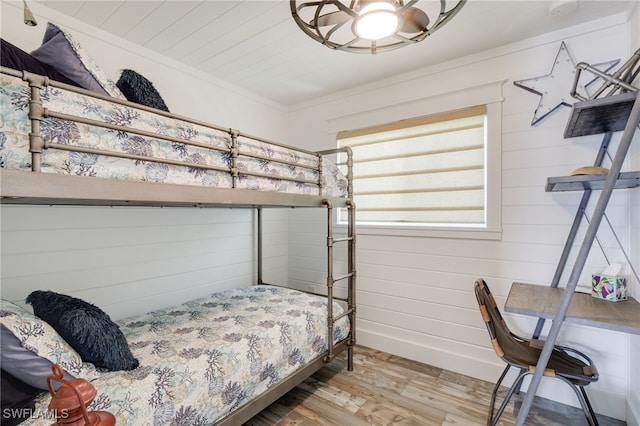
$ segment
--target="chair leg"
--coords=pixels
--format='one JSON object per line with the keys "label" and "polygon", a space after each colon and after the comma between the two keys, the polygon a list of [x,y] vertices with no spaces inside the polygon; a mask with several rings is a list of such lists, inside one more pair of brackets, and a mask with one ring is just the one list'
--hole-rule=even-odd
{"label": "chair leg", "polygon": [[[515,394],[519,394],[521,389],[521,386],[522,382],[515,391]],[[523,368],[520,369],[520,374],[524,373],[527,370]]]}
{"label": "chair leg", "polygon": [[488,426],[494,426],[493,419],[493,415],[495,407],[496,396],[500,386],[503,380],[510,368],[508,364],[503,371],[500,377],[496,383],[493,390],[492,395],[487,423]]}
{"label": "chair leg", "polygon": [[525,376],[529,374],[529,372],[525,370],[520,373],[509,390],[494,417],[495,401],[500,385],[510,368],[508,364],[497,382],[492,395],[491,405],[487,425],[490,426],[495,426],[503,413],[509,401],[515,392],[519,390]]}
{"label": "chair leg", "polygon": [[580,390],[583,396],[584,400],[585,403],[593,423],[593,426],[598,426],[599,424],[595,413],[593,410],[592,406],[584,388],[581,385]]}
{"label": "chair leg", "polygon": [[578,386],[574,384],[566,378],[559,376],[555,376],[562,380],[570,386],[573,390],[578,398],[580,404],[584,414],[590,426],[598,426],[598,422],[595,414],[593,410],[585,390],[583,386]]}

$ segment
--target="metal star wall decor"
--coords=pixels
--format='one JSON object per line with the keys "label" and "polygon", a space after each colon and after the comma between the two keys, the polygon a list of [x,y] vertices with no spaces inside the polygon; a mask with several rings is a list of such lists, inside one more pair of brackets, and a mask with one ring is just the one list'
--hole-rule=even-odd
{"label": "metal star wall decor", "polygon": [[[576,64],[570,54],[564,42],[562,42],[554,62],[550,73],[546,75],[522,80],[514,81],[514,85],[536,94],[540,96],[540,100],[533,117],[531,124],[532,126],[538,123],[550,114],[563,106],[571,107],[573,100],[570,95],[576,72],[575,66]],[[596,65],[599,67],[603,65],[607,68],[605,72],[609,70],[619,62],[619,59]],[[583,91],[587,91],[587,86],[595,81],[595,79],[580,87]]]}

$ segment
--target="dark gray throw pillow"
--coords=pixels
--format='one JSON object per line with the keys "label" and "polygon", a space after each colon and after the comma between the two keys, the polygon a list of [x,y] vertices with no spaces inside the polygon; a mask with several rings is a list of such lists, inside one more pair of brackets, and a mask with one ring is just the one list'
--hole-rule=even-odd
{"label": "dark gray throw pillow", "polygon": [[[4,325],[0,325],[0,365],[2,369],[7,372],[13,377],[31,387],[43,390],[48,390],[48,377],[52,375],[52,362],[23,347],[19,339],[9,330]],[[75,377],[64,371],[64,375],[65,379],[70,380]],[[53,387],[57,389],[56,383]],[[1,387],[0,391],[4,391]]]}
{"label": "dark gray throw pillow", "polygon": [[116,85],[125,96],[128,101],[133,102],[150,107],[169,112],[169,110],[161,96],[150,81],[135,71],[128,69],[124,69]]}
{"label": "dark gray throw pillow", "polygon": [[100,93],[106,95],[110,94],[97,79],[86,66],[97,67],[93,60],[89,58],[80,48],[79,44],[59,27],[52,23],[48,23],[41,46],[31,52],[32,56],[41,62],[50,66],[73,81],[77,82],[82,88]]}
{"label": "dark gray throw pillow", "polygon": [[41,62],[26,52],[3,39],[0,39],[0,61],[1,65],[20,71],[25,71],[46,76],[53,80],[80,87],[79,85],[50,66]]}
{"label": "dark gray throw pillow", "polygon": [[77,351],[83,361],[93,363],[96,367],[106,369],[111,371],[135,369],[139,364],[137,359],[132,354],[124,335],[116,323],[114,323],[106,313],[96,306],[80,299],[50,291],[33,291],[25,301],[33,306],[34,314],[51,325],[70,346]]}

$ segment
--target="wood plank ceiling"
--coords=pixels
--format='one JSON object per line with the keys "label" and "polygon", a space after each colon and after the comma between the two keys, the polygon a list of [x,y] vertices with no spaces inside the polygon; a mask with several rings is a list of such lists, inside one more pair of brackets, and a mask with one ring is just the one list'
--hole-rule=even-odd
{"label": "wood plank ceiling", "polygon": [[[637,0],[577,0],[578,6],[573,12],[558,16],[549,14],[551,0],[495,0],[471,0],[451,22],[419,44],[375,55],[361,55],[331,50],[314,41],[300,31],[291,16],[289,2],[285,0],[208,0],[204,1],[182,0],[161,1],[157,0],[34,0],[38,3],[174,59],[286,106],[290,106],[355,86],[368,83],[548,32],[611,15],[630,12],[637,4]],[[554,0],[565,2],[573,0]]]}

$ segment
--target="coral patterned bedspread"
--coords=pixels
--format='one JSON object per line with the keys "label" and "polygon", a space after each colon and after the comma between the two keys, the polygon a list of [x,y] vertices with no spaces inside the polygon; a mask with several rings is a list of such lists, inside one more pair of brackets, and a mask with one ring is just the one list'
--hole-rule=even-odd
{"label": "coral patterned bedspread", "polygon": [[[133,353],[140,360],[140,366],[133,371],[103,372],[95,371],[87,375],[99,393],[90,408],[110,411],[117,417],[117,424],[130,426],[139,425],[209,425],[246,403],[327,350],[326,335],[327,311],[326,298],[284,288],[268,286],[253,286],[218,293],[177,306],[118,321]],[[336,343],[348,336],[348,317],[339,320],[334,328]],[[50,397],[45,393],[38,402],[45,411]],[[333,310],[336,314],[343,311],[336,302]]]}
{"label": "coral patterned bedspread", "polygon": [[[42,155],[42,172],[72,175],[226,188],[233,188],[232,173],[231,137],[229,133],[209,127],[147,111],[122,105],[49,86],[42,90],[43,107],[48,110],[89,119],[115,126],[122,126],[160,135],[166,139],[50,117],[41,121],[41,131],[45,141],[79,149],[78,150],[44,149]],[[237,188],[261,191],[346,197],[347,180],[335,164],[325,157],[321,162],[316,155],[240,136],[235,167],[238,174]],[[30,96],[30,90],[27,83],[16,77],[0,73],[0,167],[17,170],[31,170],[31,154],[29,150],[29,136],[31,123],[27,115]],[[133,158],[122,158],[93,153],[94,148],[131,156]],[[160,159],[160,162],[149,161],[148,158]],[[318,181],[323,191],[320,195]]]}

